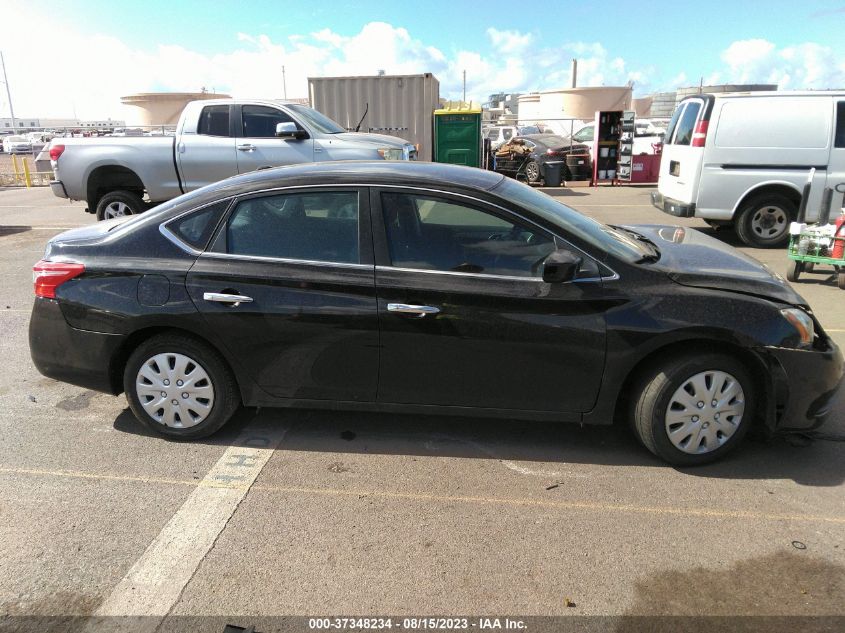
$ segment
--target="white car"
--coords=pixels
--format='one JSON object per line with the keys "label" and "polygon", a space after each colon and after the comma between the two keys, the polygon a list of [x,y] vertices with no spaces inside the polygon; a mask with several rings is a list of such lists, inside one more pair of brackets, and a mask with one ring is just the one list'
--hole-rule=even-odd
{"label": "white car", "polygon": [[3,152],[11,154],[28,154],[32,152],[32,143],[28,138],[18,135],[12,135],[4,138],[3,141]]}

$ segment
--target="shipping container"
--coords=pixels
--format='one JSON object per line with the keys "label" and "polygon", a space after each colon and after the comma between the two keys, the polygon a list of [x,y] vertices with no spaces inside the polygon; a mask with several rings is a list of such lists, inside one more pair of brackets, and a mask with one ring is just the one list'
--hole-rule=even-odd
{"label": "shipping container", "polygon": [[308,79],[310,105],[350,131],[354,131],[360,122],[360,131],[396,136],[418,146],[418,160],[432,161],[433,145],[433,111],[439,107],[439,82],[431,73],[418,75],[390,75],[347,77],[317,77]]}

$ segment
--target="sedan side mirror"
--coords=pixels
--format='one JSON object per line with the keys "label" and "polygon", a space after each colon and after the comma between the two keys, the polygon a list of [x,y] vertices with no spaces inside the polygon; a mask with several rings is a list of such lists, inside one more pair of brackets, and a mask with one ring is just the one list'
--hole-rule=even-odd
{"label": "sedan side mirror", "polygon": [[549,283],[559,283],[571,281],[575,278],[583,262],[582,258],[567,250],[556,250],[547,257],[544,262],[543,275],[543,281]]}
{"label": "sedan side mirror", "polygon": [[308,138],[307,132],[298,128],[295,122],[281,122],[276,124],[276,131],[275,136],[279,138],[285,138],[298,140]]}

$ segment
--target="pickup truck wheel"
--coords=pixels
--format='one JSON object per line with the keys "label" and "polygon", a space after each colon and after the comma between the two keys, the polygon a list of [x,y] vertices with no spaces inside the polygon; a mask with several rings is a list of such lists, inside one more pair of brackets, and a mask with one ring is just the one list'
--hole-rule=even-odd
{"label": "pickup truck wheel", "polygon": [[735,224],[736,233],[745,244],[758,248],[774,248],[783,246],[787,243],[789,236],[789,224],[797,217],[797,206],[793,200],[783,194],[766,194],[751,199],[740,211]]}
{"label": "pickup truck wheel", "polygon": [[98,220],[107,220],[128,215],[132,215],[140,213],[145,210],[145,205],[139,196],[129,191],[114,191],[107,194],[101,198],[97,205],[96,214]]}

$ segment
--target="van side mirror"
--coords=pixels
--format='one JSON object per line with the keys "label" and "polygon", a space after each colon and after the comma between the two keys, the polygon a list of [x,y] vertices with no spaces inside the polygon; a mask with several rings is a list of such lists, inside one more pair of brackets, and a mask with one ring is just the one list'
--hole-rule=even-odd
{"label": "van side mirror", "polygon": [[559,283],[571,281],[575,278],[583,262],[582,258],[569,251],[560,249],[553,252],[545,259],[544,264],[542,277],[544,282],[551,283]]}
{"label": "van side mirror", "polygon": [[276,131],[275,136],[279,138],[283,138],[299,140],[308,138],[307,132],[298,128],[296,124],[292,122],[281,122],[276,124]]}

